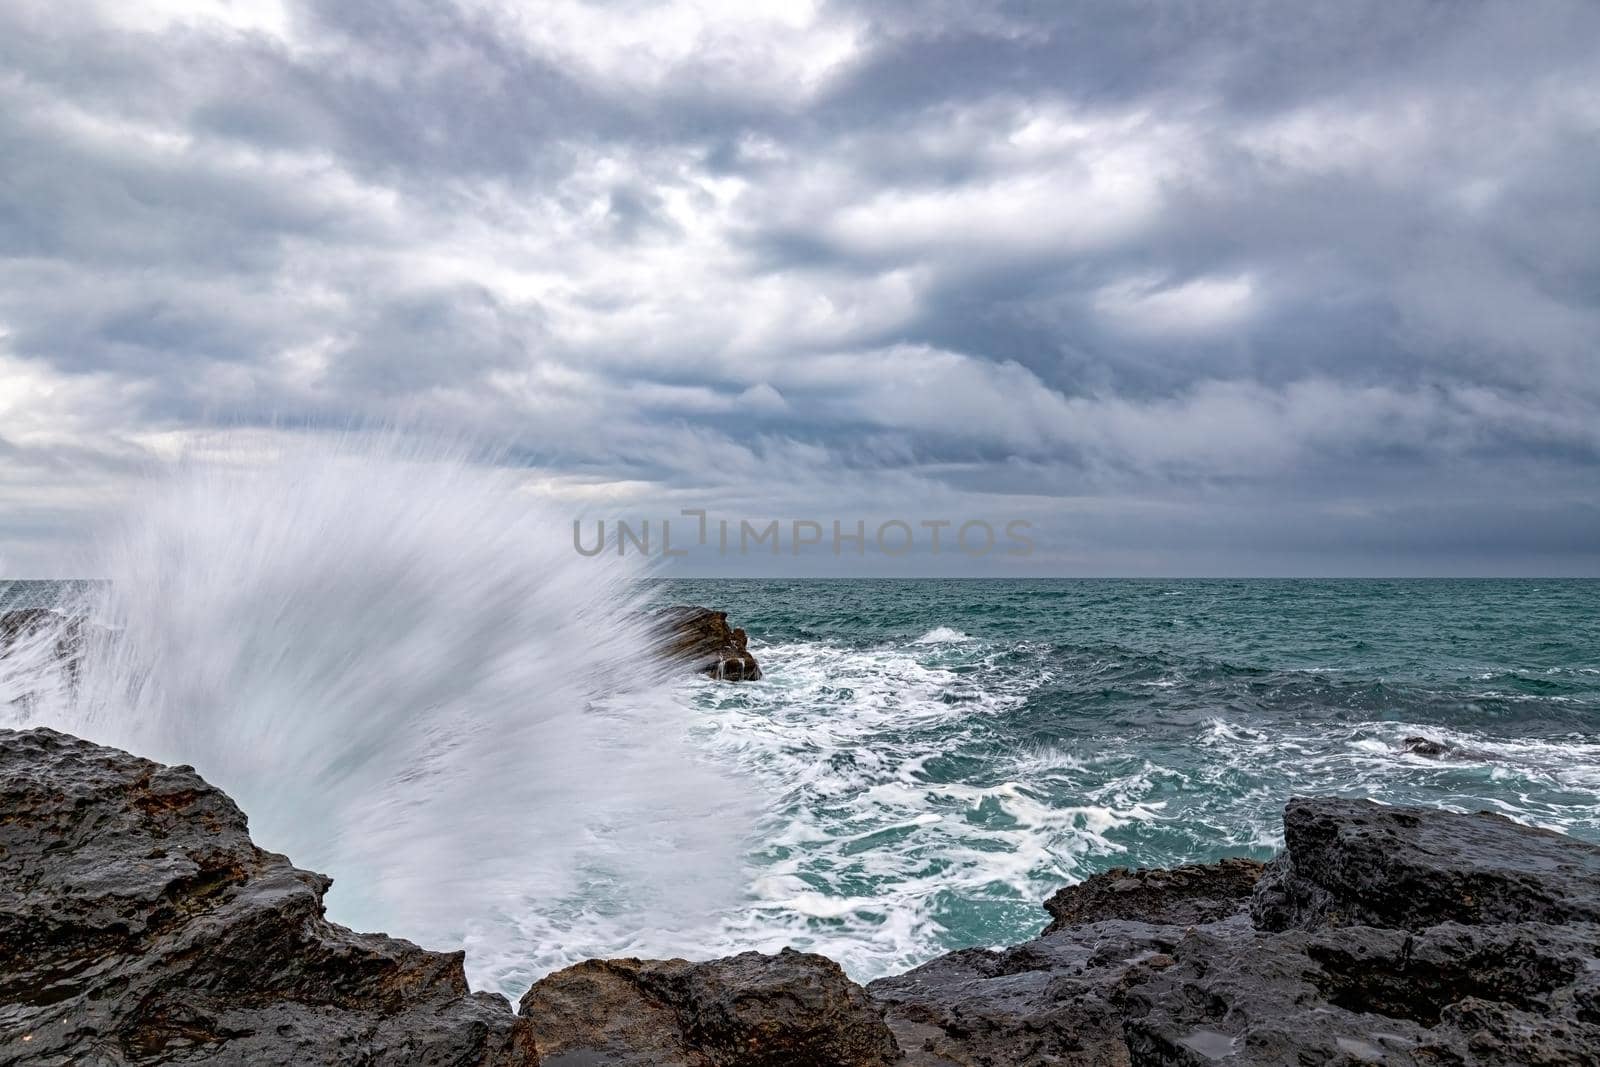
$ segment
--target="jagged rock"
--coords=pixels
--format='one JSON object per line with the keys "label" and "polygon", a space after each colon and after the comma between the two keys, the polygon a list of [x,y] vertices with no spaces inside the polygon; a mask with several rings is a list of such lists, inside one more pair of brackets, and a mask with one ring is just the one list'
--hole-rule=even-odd
{"label": "jagged rock", "polygon": [[1044,905],[1053,919],[1044,934],[1104,920],[1117,919],[1182,926],[1219,921],[1247,908],[1264,864],[1245,858],[1230,858],[1214,864],[1191,864],[1169,869],[1140,869],[1114,868],[1057,891]]}
{"label": "jagged rock", "polygon": [[1502,819],[1336,799],[1292,800],[1285,811],[1287,851],[1265,869],[1244,859],[1164,871],[1110,871],[1052,897],[1049,932],[1006,951],[959,951],[862,991],[826,958],[789,951],[706,962],[617,960],[582,963],[536,983],[514,1017],[502,997],[468,992],[459,954],[430,953],[399,939],[355,933],[325,921],[321,903],[330,881],[253,846],[237,806],[186,767],[169,768],[47,730],[0,731],[0,1065],[325,1064],[520,1067],[936,1067],[1353,1064],[1593,1067],[1600,1034],[1600,848]]}
{"label": "jagged rock", "polygon": [[747,648],[748,639],[745,630],[728,626],[727,613],[696,606],[676,606],[663,609],[657,615],[660,636],[658,649],[663,658],[670,662],[683,664],[696,671],[721,680],[758,680],[761,676],[759,665]]}
{"label": "jagged rock", "polygon": [[521,999],[520,1014],[532,1024],[544,1067],[573,1067],[604,1064],[613,1067],[877,1067],[894,1063],[899,1053],[878,1007],[833,962],[821,956],[785,950],[774,956],[751,952],[703,963],[628,959],[587,961],[543,978]]}
{"label": "jagged rock", "polygon": [[1257,925],[1269,930],[1355,924],[1417,930],[1442,922],[1600,922],[1600,847],[1486,812],[1464,815],[1339,798],[1294,798],[1286,805],[1284,820],[1287,851],[1268,865],[1251,908]]}
{"label": "jagged rock", "polygon": [[1209,1065],[1214,1063],[1263,1065],[1299,1064],[1412,1063],[1403,1056],[1423,1039],[1423,1028],[1412,1022],[1348,1010],[1326,1001],[1317,983],[1318,966],[1304,951],[1305,934],[1270,935],[1255,931],[1243,917],[1188,931],[1173,951],[1174,966],[1129,991],[1123,1030],[1131,1064]]}
{"label": "jagged rock", "polygon": [[870,983],[868,992],[888,1006],[888,1022],[906,1056],[905,1067],[970,1067],[1021,1064],[1061,1067],[1124,1067],[1131,1063],[1122,1031],[1122,1006],[1129,987],[1173,964],[1171,953],[1184,933],[1179,928],[1108,920],[998,951],[975,949],[954,952],[904,974]]}
{"label": "jagged rock", "polygon": [[1116,868],[1059,891],[1045,903],[1053,920],[1038,940],[997,952],[977,949],[950,954],[903,975],[874,982],[868,991],[890,1005],[889,1023],[908,1054],[907,1067],[1030,1064],[1094,1067],[1132,1064],[1122,1028],[1127,991],[1175,963],[1172,954],[1190,926],[1243,915],[1263,865],[1250,859],[1228,859],[1216,864],[1188,865],[1169,870]]}
{"label": "jagged rock", "polygon": [[1475,928],[1445,923],[1421,934],[1364,927],[1276,934],[1251,929],[1239,919],[1192,930],[1174,950],[1175,965],[1129,992],[1123,1028],[1132,1064],[1244,1065],[1381,1063],[1397,1067],[1439,1064],[1568,1067],[1593,1064],[1600,1033],[1592,1008],[1597,985],[1595,928],[1517,924]]}
{"label": "jagged rock", "polygon": [[400,939],[351,932],[324,919],[322,898],[332,882],[252,845],[240,809],[188,767],[167,767],[46,729],[0,732],[0,1064],[54,1065],[195,1063],[269,1065],[523,1065],[535,1063],[530,1025],[512,1015],[502,996],[469,993],[459,953],[432,953]]}
{"label": "jagged rock", "polygon": [[1600,926],[1595,925],[1597,847],[1491,815],[1466,815],[1329,798],[1291,801],[1285,813],[1288,851],[1267,868],[1246,913],[1240,908],[1252,868],[1228,864],[1161,872],[1109,872],[1051,898],[1054,922],[1040,939],[999,952],[969,949],[871,985],[913,1067],[1224,1065],[1349,1064],[1576,1067],[1595,1064],[1600,1046]]}

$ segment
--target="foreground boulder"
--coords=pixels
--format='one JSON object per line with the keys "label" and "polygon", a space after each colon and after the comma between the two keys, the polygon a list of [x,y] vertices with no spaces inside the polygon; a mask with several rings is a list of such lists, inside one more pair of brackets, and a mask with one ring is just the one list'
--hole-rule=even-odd
{"label": "foreground boulder", "polygon": [[613,1067],[878,1067],[896,1062],[899,1052],[877,1006],[826,957],[785,950],[774,957],[754,952],[704,963],[628,959],[587,961],[541,979],[522,999],[520,1013],[530,1021],[545,1066],[603,1064]]}
{"label": "foreground boulder", "polygon": [[884,1003],[909,1067],[997,1065],[1259,1065],[1309,1064],[1594,1065],[1600,1058],[1600,848],[1488,814],[1466,815],[1337,799],[1295,799],[1285,809],[1287,851],[1265,869],[1237,859],[1164,871],[1113,871],[1059,893],[1048,903],[1055,921],[1039,939],[1004,951],[961,951],[868,987]]}
{"label": "foreground boulder", "polygon": [[1549,831],[1527,827],[1490,812],[1460,815],[1424,809],[1383,806],[1356,799],[1292,799],[1284,811],[1286,852],[1272,862],[1252,909],[1258,926],[1270,930],[1356,924],[1419,931],[1447,920],[1478,925],[1513,922],[1600,923],[1600,849]]}
{"label": "foreground boulder", "polygon": [[718,679],[732,681],[760,679],[761,671],[755,657],[747,650],[748,638],[744,629],[729,627],[727,613],[696,606],[673,606],[661,610],[656,616],[659,636],[658,651],[664,659]]}
{"label": "foreground boulder", "polygon": [[431,953],[403,940],[351,932],[324,919],[322,898],[332,882],[252,845],[240,809],[187,767],[166,767],[46,729],[23,732],[0,730],[0,1064],[52,1065],[205,1063],[267,1065],[506,1065],[535,1063],[530,1029],[498,995],[469,993],[459,953]]}

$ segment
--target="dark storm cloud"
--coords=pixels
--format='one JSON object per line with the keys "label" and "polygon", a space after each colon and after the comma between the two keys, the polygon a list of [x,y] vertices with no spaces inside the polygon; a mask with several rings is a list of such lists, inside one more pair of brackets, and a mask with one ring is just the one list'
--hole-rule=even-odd
{"label": "dark storm cloud", "polygon": [[387,417],[474,428],[563,486],[628,502],[697,500],[775,514],[897,504],[1030,514],[1063,570],[1519,570],[1600,568],[1600,75],[1600,9],[1588,3],[908,3],[730,6],[376,2],[191,2],[145,6],[12,4],[0,11],[0,421],[0,502],[14,557],[48,560],[51,528],[65,537],[62,470],[109,487],[140,450],[215,421],[315,426]]}

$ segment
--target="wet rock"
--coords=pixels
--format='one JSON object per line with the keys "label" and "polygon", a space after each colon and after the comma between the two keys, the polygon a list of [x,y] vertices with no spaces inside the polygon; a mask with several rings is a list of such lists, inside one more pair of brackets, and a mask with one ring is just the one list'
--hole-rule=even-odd
{"label": "wet rock", "polygon": [[59,620],[60,616],[56,612],[39,608],[25,608],[0,612],[0,652],[10,646],[21,636],[34,632]]}
{"label": "wet rock", "polygon": [[25,608],[0,612],[0,656],[4,656],[20,642],[42,635],[54,638],[56,653],[63,661],[75,662],[81,653],[84,634],[84,619],[66,619],[61,613],[41,608]]}
{"label": "wet rock", "polygon": [[1184,926],[1218,921],[1247,909],[1264,864],[1245,858],[1229,858],[1218,863],[1185,865],[1169,869],[1139,869],[1115,868],[1058,891],[1043,905],[1053,918],[1044,934],[1103,920],[1118,919]]}
{"label": "wet rock", "polygon": [[826,958],[789,951],[708,961],[591,960],[537,982],[514,1017],[502,997],[468,992],[459,954],[431,953],[399,939],[355,933],[325,921],[321,902],[330,882],[252,845],[238,807],[186,767],[165,767],[47,730],[0,731],[0,1065],[317,1064],[591,1067],[934,1067],[1353,1064],[1593,1067],[1600,1040],[1600,848],[1487,814],[1465,815],[1339,799],[1292,800],[1285,811],[1287,851],[1265,868],[1245,859],[1159,871],[1108,871],[1050,899],[1051,925],[1042,937],[1002,951],[960,951],[861,990]]}
{"label": "wet rock", "polygon": [[1590,923],[1561,926],[1526,922],[1478,927],[1446,922],[1419,933],[1361,927],[1319,931],[1305,941],[1305,952],[1318,966],[1314,981],[1329,1001],[1351,1010],[1410,1020],[1432,1027],[1440,1022],[1449,1006],[1470,998],[1546,1015],[1561,1014],[1552,996],[1559,990],[1600,990],[1600,974],[1587,975],[1600,945],[1600,928]]}
{"label": "wet rock", "polygon": [[785,950],[774,956],[752,952],[703,963],[628,959],[587,961],[543,978],[521,999],[520,1014],[531,1024],[544,1067],[574,1067],[605,1064],[614,1067],[874,1067],[895,1063],[899,1054],[879,1008],[826,957]]}
{"label": "wet rock", "polygon": [[1304,951],[1305,934],[1270,935],[1252,929],[1245,918],[1188,931],[1173,951],[1174,965],[1131,990],[1127,998],[1124,1034],[1131,1064],[1215,1065],[1353,1064],[1366,1062],[1411,1064],[1410,1052],[1424,1037],[1424,1029],[1414,1022],[1349,1010],[1327,1001],[1318,986],[1318,966]]}
{"label": "wet rock", "polygon": [[748,638],[745,630],[728,626],[727,613],[696,606],[676,606],[663,609],[657,615],[660,636],[658,648],[663,658],[714,678],[731,681],[760,679],[761,673],[757,660],[747,649]]}
{"label": "wet rock", "polygon": [[1251,908],[1257,925],[1269,930],[1355,924],[1417,930],[1445,921],[1473,924],[1522,921],[1561,923],[1576,921],[1600,922],[1600,847],[1484,812],[1469,815],[1338,798],[1294,798],[1286,806],[1284,820],[1287,851],[1268,865]]}
{"label": "wet rock", "polygon": [[1236,920],[1191,930],[1173,951],[1175,965],[1129,991],[1124,1035],[1133,1064],[1244,1065],[1383,1063],[1396,1067],[1431,1065],[1581,1065],[1594,1063],[1593,1052],[1600,1047],[1600,1029],[1582,1006],[1593,993],[1594,929],[1440,926],[1421,934],[1354,926],[1316,933],[1256,931]]}
{"label": "wet rock", "polygon": [[1457,814],[1330,798],[1292,801],[1286,810],[1287,852],[1272,863],[1250,896],[1255,865],[1222,864],[1162,871],[1111,871],[1053,896],[1051,926],[1041,938],[1003,951],[962,951],[868,987],[885,1005],[909,1067],[998,1067],[1002,1065],[1250,1065],[1383,1063],[1396,1067],[1431,1065],[1594,1065],[1600,1048],[1600,927],[1593,921],[1599,848],[1493,816]]}
{"label": "wet rock", "polygon": [[1313,934],[1253,931],[1238,921],[1193,929],[1173,951],[1175,965],[1132,990],[1126,1001],[1125,1035],[1133,1064],[1386,1064],[1413,1067],[1424,1064],[1591,1065],[1600,1043],[1600,1027],[1584,1008],[1594,989],[1594,928],[1538,928],[1538,924],[1480,927],[1444,925],[1419,934],[1354,925]]}
{"label": "wet rock", "polygon": [[1448,742],[1417,735],[1403,738],[1399,745],[1410,753],[1432,759],[1496,763],[1497,757],[1493,753]]}
{"label": "wet rock", "polygon": [[459,953],[430,953],[404,940],[349,931],[324,919],[322,898],[332,882],[251,844],[245,818],[233,802],[187,767],[167,767],[45,729],[0,732],[0,1065],[217,1063],[221,1064],[516,1065],[535,1063],[530,1029],[500,996],[469,993]]}
{"label": "wet rock", "polygon": [[1121,1067],[1132,1063],[1123,1034],[1123,1005],[1129,989],[1174,963],[1170,954],[1184,934],[1181,929],[1133,922],[1105,921],[1048,936],[1001,951],[970,949],[944,956],[907,973],[871,983],[867,990],[888,1007],[888,1021],[906,1055],[905,1067],[972,1067],[1008,1064],[1048,1064],[1057,1067]]}
{"label": "wet rock", "polygon": [[1404,748],[1412,753],[1432,758],[1441,758],[1451,754],[1454,750],[1450,744],[1420,736],[1408,736],[1400,742]]}

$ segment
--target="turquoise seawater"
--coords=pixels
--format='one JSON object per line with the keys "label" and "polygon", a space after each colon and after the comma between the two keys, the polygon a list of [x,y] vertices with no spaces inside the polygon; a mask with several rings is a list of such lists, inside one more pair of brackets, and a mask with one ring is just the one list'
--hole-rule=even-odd
{"label": "turquoise seawater", "polygon": [[[1035,934],[1044,920],[1038,903],[1058,886],[1116,865],[1165,865],[1245,853],[1266,858],[1281,844],[1280,807],[1293,794],[1331,793],[1468,810],[1482,809],[1600,841],[1600,582],[1495,580],[1003,581],[667,581],[666,598],[718,606],[747,629],[767,677],[756,684],[697,687],[708,746],[769,797],[754,854],[752,901],[741,932],[776,931],[765,943],[802,943],[832,953],[862,976],[891,972],[955,947],[1011,943]],[[1451,746],[1443,758],[1415,754],[1404,742],[1417,735]]]}
{"label": "turquoise seawater", "polygon": [[[687,677],[667,695],[688,709],[695,756],[746,787],[751,824],[739,827],[742,895],[707,925],[671,933],[643,929],[607,902],[628,893],[599,879],[563,901],[536,900],[514,921],[534,934],[468,946],[492,981],[514,994],[545,969],[592,955],[678,953],[706,956],[789,945],[829,953],[861,980],[899,971],[957,947],[1016,943],[1037,933],[1046,918],[1039,903],[1059,886],[1114,866],[1166,865],[1243,854],[1266,858],[1281,844],[1280,808],[1292,794],[1339,794],[1468,810],[1484,809],[1600,842],[1600,581],[1143,581],[661,581],[660,600],[718,606],[748,630],[766,678],[734,685]],[[0,583],[0,608],[48,603],[63,590],[53,583]],[[1417,754],[1405,743],[1416,736],[1447,745],[1444,755]]]}

